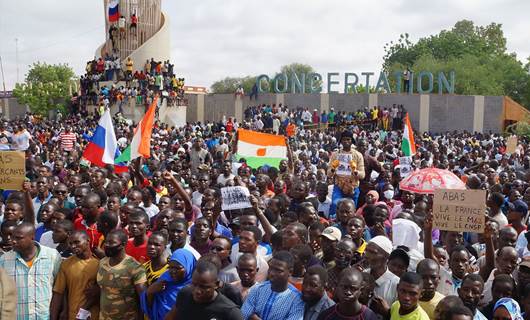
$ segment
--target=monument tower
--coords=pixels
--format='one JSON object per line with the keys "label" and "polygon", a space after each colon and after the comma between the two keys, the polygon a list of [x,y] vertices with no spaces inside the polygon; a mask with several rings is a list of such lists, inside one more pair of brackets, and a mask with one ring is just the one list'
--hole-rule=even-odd
{"label": "monument tower", "polygon": [[103,0],[105,13],[104,15],[105,19],[106,41],[96,50],[96,57],[103,57],[107,54],[117,54],[123,62],[129,57],[134,61],[134,70],[142,70],[147,60],[164,61],[170,59],[170,37],[168,17],[161,10],[161,0]]}

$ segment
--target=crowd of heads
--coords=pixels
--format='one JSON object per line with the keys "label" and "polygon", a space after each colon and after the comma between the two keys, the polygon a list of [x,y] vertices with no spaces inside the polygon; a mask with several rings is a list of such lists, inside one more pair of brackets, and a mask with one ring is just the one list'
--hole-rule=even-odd
{"label": "crowd of heads", "polygon": [[[55,264],[49,267],[46,284],[49,288],[35,308],[47,311],[54,320],[63,312],[98,312],[103,318],[145,316],[154,319],[192,315],[214,315],[222,309],[234,319],[272,316],[288,319],[341,319],[337,316],[397,319],[412,314],[421,319],[519,319],[530,311],[530,234],[527,229],[530,194],[530,150],[526,139],[520,136],[515,152],[508,153],[506,137],[493,133],[454,132],[415,134],[416,150],[410,161],[413,170],[436,168],[450,170],[470,188],[486,190],[487,221],[484,233],[445,231],[433,228],[433,196],[402,190],[401,152],[403,109],[394,105],[383,119],[367,126],[347,116],[355,113],[317,113],[319,127],[305,113],[312,108],[291,108],[279,104],[248,107],[241,122],[233,119],[171,127],[156,121],[153,129],[150,158],[133,160],[124,171],[113,166],[95,167],[81,156],[97,124],[97,115],[67,116],[60,122],[37,119],[31,116],[7,122],[0,129],[0,143],[5,149],[22,150],[26,157],[26,180],[19,190],[3,190],[0,265],[20,286],[20,271],[31,272],[46,260],[33,259],[44,254]],[[257,167],[237,154],[237,132],[241,127],[285,136],[289,156],[276,167],[267,165]],[[245,187],[250,195],[245,209],[223,210],[222,187]],[[87,272],[93,272],[83,288],[69,286],[68,277],[75,277],[77,260],[87,261]],[[135,128],[126,122],[115,122],[116,137],[122,150],[130,143]],[[337,154],[349,155],[351,177],[337,176]],[[273,309],[268,306],[271,292],[282,292]],[[100,293],[97,302],[84,293],[94,289]],[[73,301],[70,294],[73,290],[83,298]],[[124,300],[118,300],[112,292],[121,291]],[[18,263],[25,264],[25,269],[10,269]],[[116,282],[112,275],[122,277]]]}

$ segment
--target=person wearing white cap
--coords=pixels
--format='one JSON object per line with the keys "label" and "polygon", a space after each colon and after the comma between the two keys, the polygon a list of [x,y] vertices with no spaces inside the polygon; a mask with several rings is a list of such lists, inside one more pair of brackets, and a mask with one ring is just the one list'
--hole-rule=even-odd
{"label": "person wearing white cap", "polygon": [[397,298],[397,286],[399,282],[399,278],[390,271],[387,266],[389,256],[393,249],[392,243],[386,236],[376,236],[369,241],[365,251],[365,258],[370,268],[370,274],[375,278],[375,287],[374,291],[375,295],[374,299],[384,299],[390,306]]}
{"label": "person wearing white cap", "polygon": [[336,246],[342,237],[341,231],[336,227],[331,226],[324,229],[320,235],[322,251],[323,253],[322,261],[325,265],[325,267],[329,270],[335,266],[334,255]]}

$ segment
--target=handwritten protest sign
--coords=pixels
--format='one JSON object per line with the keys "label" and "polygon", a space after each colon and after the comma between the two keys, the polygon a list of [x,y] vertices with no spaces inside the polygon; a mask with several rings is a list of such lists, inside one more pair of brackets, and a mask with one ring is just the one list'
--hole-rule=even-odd
{"label": "handwritten protest sign", "polygon": [[222,210],[231,210],[242,209],[251,207],[250,199],[249,198],[250,194],[248,188],[240,186],[235,186],[233,187],[227,187],[221,188],[222,202]]}
{"label": "handwritten protest sign", "polygon": [[512,154],[516,152],[518,141],[518,140],[517,136],[513,135],[509,137],[508,136],[506,143],[506,153]]}
{"label": "handwritten protest sign", "polygon": [[9,190],[20,190],[25,179],[25,157],[24,152],[16,151],[2,151],[0,154],[0,189]]}
{"label": "handwritten protest sign", "polygon": [[485,225],[486,190],[463,190],[437,189],[434,194],[433,209],[433,228],[450,231],[483,233]]}

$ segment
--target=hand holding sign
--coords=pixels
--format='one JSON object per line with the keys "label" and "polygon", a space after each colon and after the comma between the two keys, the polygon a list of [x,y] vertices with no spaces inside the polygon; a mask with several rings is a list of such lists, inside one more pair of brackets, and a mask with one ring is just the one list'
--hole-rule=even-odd
{"label": "hand holding sign", "polygon": [[442,189],[437,189],[434,194],[433,213],[433,227],[442,230],[462,232],[468,232],[483,233],[485,228],[486,190],[464,190]]}
{"label": "hand holding sign", "polygon": [[222,210],[230,210],[243,209],[252,207],[249,197],[250,197],[250,193],[248,188],[240,186],[235,186],[233,187],[227,187],[221,188],[222,200]]}

